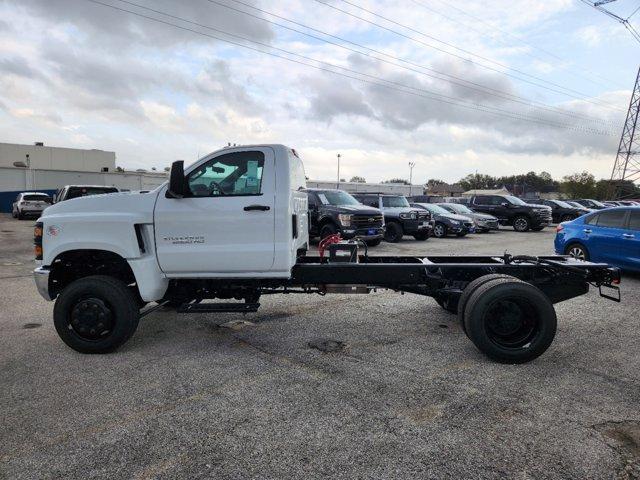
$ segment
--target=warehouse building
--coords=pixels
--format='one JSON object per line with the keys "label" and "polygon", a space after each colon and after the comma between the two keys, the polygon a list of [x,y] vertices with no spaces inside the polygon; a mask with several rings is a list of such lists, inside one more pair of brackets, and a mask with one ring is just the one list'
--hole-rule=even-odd
{"label": "warehouse building", "polygon": [[166,172],[124,171],[116,168],[116,156],[114,152],[92,149],[77,149],[45,146],[40,142],[30,145],[0,143],[0,212],[10,212],[12,204],[18,193],[26,191],[35,191],[52,194],[65,185],[97,185],[114,186],[122,190],[150,190],[165,182],[168,177]]}

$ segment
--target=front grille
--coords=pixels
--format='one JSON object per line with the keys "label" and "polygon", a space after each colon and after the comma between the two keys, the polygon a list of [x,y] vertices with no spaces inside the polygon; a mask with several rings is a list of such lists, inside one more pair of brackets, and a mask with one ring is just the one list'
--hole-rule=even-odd
{"label": "front grille", "polygon": [[373,228],[376,227],[380,227],[383,223],[383,215],[354,215],[352,218],[352,226],[359,228],[365,228],[369,227]]}

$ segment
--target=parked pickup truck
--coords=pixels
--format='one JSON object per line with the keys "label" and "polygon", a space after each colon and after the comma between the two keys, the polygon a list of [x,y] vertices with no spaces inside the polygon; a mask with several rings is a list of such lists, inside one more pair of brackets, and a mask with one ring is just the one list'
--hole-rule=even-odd
{"label": "parked pickup truck", "polygon": [[381,242],[385,229],[383,214],[379,209],[363,205],[347,192],[335,189],[306,189],[309,203],[309,214],[310,236],[323,239],[337,233],[346,239],[357,237],[363,240],[370,246],[376,246]]}
{"label": "parked pickup truck", "polygon": [[411,235],[417,240],[427,240],[431,235],[433,228],[432,216],[429,212],[410,207],[409,202],[404,196],[372,193],[357,193],[353,196],[363,204],[372,207],[378,208],[383,212],[386,226],[385,235],[384,239],[389,242],[395,243],[401,241],[404,235]]}
{"label": "parked pickup truck", "polygon": [[[586,293],[590,284],[600,287],[602,295],[619,300],[620,270],[601,263],[581,262],[567,256],[514,256],[503,253],[479,256],[371,256],[354,241],[333,239],[320,245],[318,255],[309,255],[308,203],[303,163],[295,151],[282,145],[256,145],[225,148],[205,156],[186,169],[182,161],[173,162],[169,182],[148,193],[135,192],[90,196],[55,204],[44,211],[34,228],[34,249],[38,266],[34,272],[37,289],[46,300],[55,300],[53,320],[57,333],[69,347],[83,353],[105,353],[120,347],[135,333],[139,320],[162,306],[176,308],[178,313],[245,313],[257,311],[261,295],[288,294],[374,293],[378,288],[431,297],[443,308],[458,315],[461,327],[479,350],[500,363],[523,363],[538,357],[549,347],[555,335],[557,320],[553,304]],[[562,333],[567,336],[572,330],[569,325]]]}
{"label": "parked pickup truck", "polygon": [[539,231],[550,224],[552,220],[551,211],[550,207],[539,205],[530,205],[516,197],[508,195],[479,195],[470,198],[468,205],[472,210],[492,215],[498,218],[501,224],[513,226],[514,230],[521,232],[525,232],[530,230]]}

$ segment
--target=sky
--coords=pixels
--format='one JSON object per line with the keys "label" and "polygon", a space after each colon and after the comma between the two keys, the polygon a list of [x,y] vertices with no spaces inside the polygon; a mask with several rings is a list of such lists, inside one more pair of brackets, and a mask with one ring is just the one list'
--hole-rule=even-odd
{"label": "sky", "polygon": [[[453,182],[472,172],[499,175],[546,171],[558,178],[577,171],[589,171],[599,178],[609,178],[637,71],[640,46],[621,25],[578,0],[480,0],[190,0],[182,3],[169,0],[0,0],[0,142],[23,143],[42,141],[47,145],[116,151],[116,164],[127,169],[162,169],[178,158],[190,162],[227,144],[283,143],[297,150],[304,161],[308,178],[333,181],[337,174],[336,154],[341,153],[341,177],[362,176],[372,183],[394,178],[409,178],[409,162],[414,162],[413,183],[435,178]],[[606,6],[625,18],[640,6],[639,0],[618,0]],[[640,30],[640,11],[630,19]]]}

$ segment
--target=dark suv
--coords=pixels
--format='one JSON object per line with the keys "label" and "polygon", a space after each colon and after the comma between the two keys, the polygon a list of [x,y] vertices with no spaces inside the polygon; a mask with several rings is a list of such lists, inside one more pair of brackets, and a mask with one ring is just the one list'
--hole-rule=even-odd
{"label": "dark suv", "polygon": [[411,235],[417,240],[426,240],[431,234],[433,228],[433,224],[431,214],[426,211],[421,211],[414,208],[410,207],[408,200],[403,196],[371,193],[366,193],[360,194],[358,193],[353,195],[362,204],[380,209],[384,215],[386,227],[384,239],[389,242],[399,242],[405,234]]}
{"label": "dark suv", "polygon": [[577,208],[560,200],[547,200],[539,199],[529,201],[530,204],[545,205],[551,208],[552,219],[554,223],[559,223],[572,220],[588,212],[587,210]]}
{"label": "dark suv", "polygon": [[480,195],[471,197],[468,205],[472,210],[492,215],[498,218],[501,224],[508,225],[512,225],[515,230],[519,232],[525,232],[529,230],[539,231],[552,222],[551,207],[540,205],[530,205],[516,197],[508,195]]}
{"label": "dark suv", "polygon": [[378,209],[365,206],[348,193],[342,190],[326,189],[306,189],[309,203],[309,222],[310,236],[323,238],[339,232],[343,238],[347,239],[357,237],[361,238],[370,246],[379,245],[384,235],[385,227],[382,212]]}

